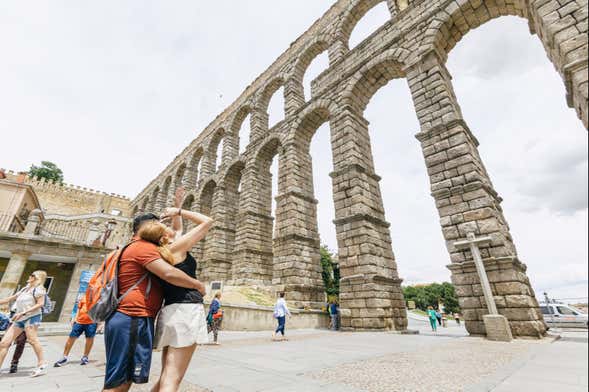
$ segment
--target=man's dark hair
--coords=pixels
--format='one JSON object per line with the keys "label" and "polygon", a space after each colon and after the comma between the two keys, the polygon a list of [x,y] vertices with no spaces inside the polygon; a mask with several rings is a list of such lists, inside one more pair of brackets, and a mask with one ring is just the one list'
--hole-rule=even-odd
{"label": "man's dark hair", "polygon": [[284,298],[285,296],[285,292],[280,292],[279,294],[280,298]]}
{"label": "man's dark hair", "polygon": [[133,220],[133,234],[136,234],[141,224],[147,221],[155,220],[159,220],[159,217],[152,213],[147,213],[136,216]]}

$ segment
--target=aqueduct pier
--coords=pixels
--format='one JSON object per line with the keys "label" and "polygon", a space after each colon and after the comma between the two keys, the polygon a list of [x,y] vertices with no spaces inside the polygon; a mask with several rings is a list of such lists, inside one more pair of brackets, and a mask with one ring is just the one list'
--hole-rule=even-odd
{"label": "aqueduct pier", "polygon": [[[367,123],[362,113],[377,90],[393,79],[402,78],[408,83],[421,129],[416,136],[422,148],[434,198],[451,261],[449,266],[469,333],[485,334],[482,316],[487,310],[470,252],[454,248],[453,243],[471,232],[492,237],[492,243],[481,250],[499,311],[508,318],[514,336],[542,336],[546,329],[524,265],[519,258],[498,195],[479,155],[476,131],[468,128],[452,85],[452,78],[445,65],[449,53],[468,32],[497,17],[512,15],[527,19],[532,34],[540,39],[552,64],[563,79],[568,106],[573,107],[586,128],[588,124],[587,0],[339,0],[266,70],[132,201],[133,212],[144,210],[160,211],[171,202],[175,188],[181,184],[190,192],[184,206],[212,215],[217,223],[197,251],[202,261],[202,278],[240,284],[264,285],[287,291],[289,299],[310,304],[324,300],[319,259],[319,241],[309,145],[316,130],[326,122],[330,125],[333,160],[332,179],[340,266],[342,326],[347,329],[405,329],[408,321],[379,186],[380,178],[374,168]],[[384,2],[390,11],[390,20],[352,50],[347,43],[356,24],[372,8]],[[312,60],[327,50],[330,66],[312,82],[312,97],[305,98],[302,80]],[[284,120],[268,128],[268,103],[281,86],[284,92]],[[271,162],[277,155],[279,164],[275,219],[271,216]],[[239,129],[249,114],[251,131],[246,149],[240,153]],[[216,165],[218,146],[222,146],[220,165]]]}

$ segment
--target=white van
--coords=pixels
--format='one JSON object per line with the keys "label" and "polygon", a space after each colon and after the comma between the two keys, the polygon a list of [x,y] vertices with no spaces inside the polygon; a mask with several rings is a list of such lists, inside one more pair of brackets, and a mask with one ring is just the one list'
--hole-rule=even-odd
{"label": "white van", "polygon": [[540,308],[543,314],[546,323],[551,327],[589,328],[588,315],[570,305],[559,303],[544,303],[540,303]]}

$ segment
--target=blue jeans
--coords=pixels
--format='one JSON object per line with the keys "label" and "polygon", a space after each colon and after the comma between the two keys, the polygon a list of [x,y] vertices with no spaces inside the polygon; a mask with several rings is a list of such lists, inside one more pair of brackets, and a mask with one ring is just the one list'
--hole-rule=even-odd
{"label": "blue jeans", "polygon": [[27,327],[30,326],[36,326],[40,325],[42,320],[42,316],[41,314],[37,314],[26,319],[17,321],[13,324],[17,327],[23,330]]}
{"label": "blue jeans", "polygon": [[282,316],[277,318],[278,322],[278,326],[275,332],[277,334],[280,332],[284,337],[285,332],[285,328],[286,316]]}

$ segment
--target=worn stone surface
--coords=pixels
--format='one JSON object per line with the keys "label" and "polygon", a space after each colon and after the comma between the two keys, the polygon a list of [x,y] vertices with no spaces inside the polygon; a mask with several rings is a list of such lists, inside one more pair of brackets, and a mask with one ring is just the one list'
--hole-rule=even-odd
{"label": "worn stone surface", "polygon": [[[474,130],[469,129],[452,86],[452,78],[445,65],[448,54],[468,32],[499,16],[513,15],[528,19],[531,31],[540,39],[565,84],[568,104],[575,109],[586,127],[588,114],[587,41],[587,0],[563,1],[531,0],[386,0],[392,19],[352,50],[347,43],[356,23],[372,8],[385,0],[339,0],[267,69],[132,201],[132,211],[148,210],[161,211],[179,183],[190,191],[186,207],[212,214],[217,223],[205,240],[195,251],[202,259],[202,277],[239,284],[259,284],[287,291],[290,299],[302,304],[311,304],[322,299],[320,270],[318,260],[319,241],[309,145],[316,130],[324,123],[330,124],[334,167],[332,177],[339,259],[342,273],[342,326],[347,329],[404,329],[406,320],[398,273],[379,187],[380,177],[375,173],[368,128],[363,112],[374,93],[392,79],[403,78],[408,82],[421,128],[416,138],[420,141],[451,262],[452,279],[457,288],[469,332],[484,335],[484,305],[470,251],[453,249],[452,243],[471,232],[492,237],[492,243],[480,250],[500,313],[508,317],[513,335],[540,336],[546,332],[524,265],[520,260],[501,207],[501,200],[481,159]],[[309,63],[326,50],[331,66],[311,83],[311,97],[305,97],[302,82]],[[268,106],[271,96],[284,86],[284,120],[269,128]],[[276,155],[279,163],[276,217],[271,217],[271,176],[269,166]],[[247,148],[240,154],[239,129],[249,113],[251,129]],[[222,157],[216,157],[221,142]]]}

